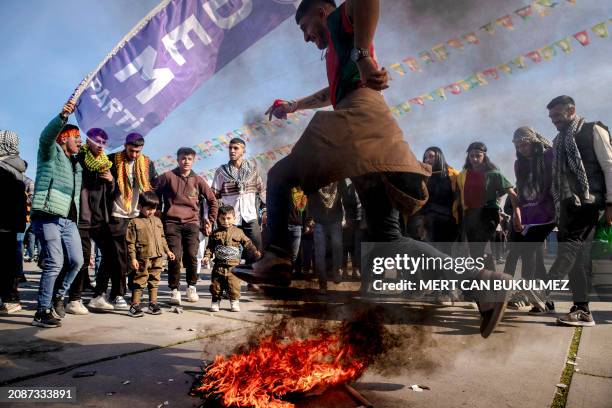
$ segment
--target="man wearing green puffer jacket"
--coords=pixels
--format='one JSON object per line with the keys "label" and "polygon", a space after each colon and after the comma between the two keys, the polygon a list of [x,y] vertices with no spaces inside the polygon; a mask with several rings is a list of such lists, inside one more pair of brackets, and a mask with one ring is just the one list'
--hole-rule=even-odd
{"label": "man wearing green puffer jacket", "polygon": [[[41,245],[41,260],[42,272],[38,294],[38,306],[32,325],[42,327],[61,327],[60,319],[65,316],[64,305],[64,297],[83,263],[82,246],[77,226],[82,168],[72,156],[79,152],[80,138],[78,127],[66,124],[68,117],[75,109],[74,102],[67,102],[57,117],[53,118],[43,131],[39,143],[35,189],[32,206],[32,227]],[[62,271],[61,282],[55,282]]]}

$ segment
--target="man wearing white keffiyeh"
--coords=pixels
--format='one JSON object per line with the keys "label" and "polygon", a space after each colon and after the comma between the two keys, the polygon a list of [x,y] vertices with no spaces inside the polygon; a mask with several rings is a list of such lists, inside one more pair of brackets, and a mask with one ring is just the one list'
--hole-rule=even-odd
{"label": "man wearing white keffiyeh", "polygon": [[244,157],[246,146],[245,142],[239,138],[233,138],[229,144],[229,162],[219,167],[216,172],[211,186],[217,198],[225,205],[233,206],[235,213],[235,225],[239,226],[254,243],[258,250],[262,249],[261,227],[259,223],[260,211],[261,211],[262,224],[265,224],[265,211],[266,190],[261,177],[256,166],[248,161]]}
{"label": "man wearing white keffiyeh", "polygon": [[551,120],[559,132],[553,143],[554,158],[553,163],[553,193],[559,230],[558,239],[560,247],[556,259],[549,272],[549,280],[563,279],[568,273],[573,296],[574,305],[568,314],[556,320],[559,324],[573,326],[594,326],[595,323],[589,309],[588,297],[590,286],[588,260],[585,242],[598,221],[601,210],[605,210],[605,219],[612,224],[612,141],[607,128],[600,122],[588,123],[576,113],[574,100],[568,96],[559,96],[551,101],[547,107]]}

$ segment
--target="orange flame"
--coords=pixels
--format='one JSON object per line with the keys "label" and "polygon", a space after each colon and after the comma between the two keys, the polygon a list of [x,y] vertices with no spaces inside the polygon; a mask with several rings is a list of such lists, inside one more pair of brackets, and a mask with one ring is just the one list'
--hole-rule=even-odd
{"label": "orange flame", "polygon": [[245,353],[225,358],[218,355],[202,379],[202,384],[196,391],[201,392],[205,398],[220,397],[220,401],[227,407],[283,408],[295,407],[290,403],[281,399],[288,394],[309,392],[316,387],[329,387],[356,379],[363,373],[367,366],[366,358],[361,358],[355,346],[338,334],[325,333],[314,339],[300,340],[285,342],[269,337],[262,340],[258,346]]}

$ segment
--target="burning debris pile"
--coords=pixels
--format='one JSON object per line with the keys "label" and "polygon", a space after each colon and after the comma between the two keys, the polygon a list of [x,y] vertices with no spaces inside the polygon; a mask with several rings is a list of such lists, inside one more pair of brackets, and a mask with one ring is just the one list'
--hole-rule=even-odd
{"label": "burning debris pile", "polygon": [[199,385],[192,390],[205,399],[215,399],[221,406],[232,407],[278,408],[287,408],[295,406],[290,401],[305,395],[358,379],[377,355],[381,354],[383,347],[383,327],[376,318],[369,319],[361,319],[351,322],[344,322],[336,332],[320,329],[312,338],[302,339],[270,336],[265,338],[245,352],[228,357],[217,356],[214,362],[207,367]]}

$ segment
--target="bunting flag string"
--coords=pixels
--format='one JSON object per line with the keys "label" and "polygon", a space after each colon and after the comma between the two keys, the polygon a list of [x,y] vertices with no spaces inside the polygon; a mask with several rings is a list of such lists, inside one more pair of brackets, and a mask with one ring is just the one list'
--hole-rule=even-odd
{"label": "bunting flag string", "polygon": [[[401,116],[412,111],[412,105],[426,106],[426,101],[432,102],[448,99],[447,94],[459,95],[479,87],[488,85],[489,81],[496,81],[502,78],[502,73],[508,76],[546,61],[550,61],[559,55],[557,49],[566,54],[573,53],[572,38],[584,47],[591,45],[590,31],[598,38],[609,38],[608,24],[612,24],[612,18],[596,24],[589,29],[584,30],[522,55],[520,55],[508,62],[483,70],[451,84],[437,88],[430,92],[409,99],[391,107],[393,114],[397,116]],[[557,4],[549,0],[540,0],[546,4]],[[531,66],[526,62],[531,60]]]}
{"label": "bunting flag string", "polygon": [[[257,166],[261,174],[264,174],[275,162],[288,155],[291,151],[294,145],[295,144],[288,144],[278,147],[276,147],[270,150],[259,153],[249,158],[248,161],[252,164]],[[217,167],[209,169],[205,169],[197,174],[206,179],[210,183],[212,183]]]}
{"label": "bunting flag string", "polygon": [[[295,126],[301,123],[303,124],[305,119],[309,119],[314,113],[314,111],[297,111],[297,112],[289,114],[287,120],[275,119],[271,121],[264,117],[252,123],[205,141],[191,147],[197,152],[196,161],[212,156],[214,153],[226,150],[232,138],[238,137],[248,142],[264,137],[273,136],[282,130],[285,130],[292,126]],[[174,168],[177,164],[175,155],[166,155],[155,160],[156,169],[161,172]]]}
{"label": "bunting flag string", "polygon": [[[419,58],[411,57],[406,57],[402,61],[389,64],[389,68],[401,77],[412,72],[421,72],[423,67],[431,64],[437,61],[440,62],[448,60],[451,54],[452,49],[459,50],[463,50],[469,45],[481,45],[477,32],[482,32],[492,36],[496,35],[498,27],[509,31],[513,31],[517,29],[514,18],[512,14],[507,14],[491,21],[483,25],[477,30],[460,35],[438,44],[427,50],[422,51],[417,54]],[[550,14],[550,10],[559,5],[562,0],[555,1],[551,0],[536,0],[528,5],[515,10],[513,14],[518,17],[524,22],[530,20],[536,15],[544,18]],[[604,24],[599,33],[607,35],[607,26]],[[574,6],[577,0],[565,0],[564,2]]]}
{"label": "bunting flag string", "polygon": [[[451,84],[437,88],[432,91],[409,99],[391,107],[391,111],[397,116],[401,116],[412,111],[412,105],[425,106],[433,102],[448,100],[448,94],[458,95],[479,87],[488,85],[489,81],[496,81],[504,77],[529,68],[527,61],[531,61],[531,67],[545,61],[550,61],[557,57],[560,51],[565,54],[571,54],[574,50],[573,40],[584,47],[590,45],[592,38],[606,38],[610,36],[608,24],[612,24],[612,18],[593,25],[590,29],[583,30],[540,48],[518,56],[507,62],[483,70]],[[269,137],[298,124],[303,124],[313,116],[315,111],[298,111],[289,115],[287,120],[276,119],[269,121],[264,117],[254,122],[211,139],[191,147],[197,152],[196,161],[212,156],[216,152],[224,151],[233,137],[239,137],[248,142],[264,137]],[[258,154],[252,160],[265,164],[289,153],[292,145],[288,145]],[[156,169],[161,172],[174,168],[177,164],[174,155],[167,155],[155,160]],[[420,67],[419,62],[416,58],[405,58],[403,67],[408,67],[403,72],[415,71],[414,67]],[[433,63],[433,56],[428,51],[424,51],[419,57],[420,62]],[[558,3],[548,0],[537,0],[534,4],[544,7],[555,7]],[[460,37],[470,43],[478,43],[478,38],[470,34]],[[211,179],[215,169],[202,171],[200,174]],[[455,47],[460,46],[452,40],[448,40],[447,45]],[[591,38],[590,31],[596,36]],[[436,52],[432,50],[433,54],[437,56]]]}

